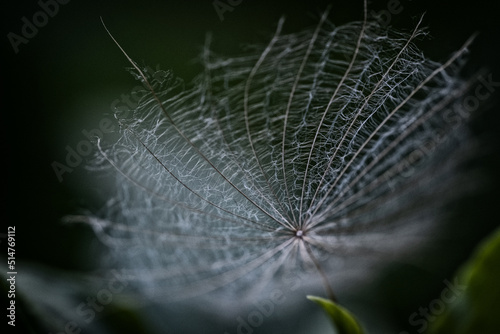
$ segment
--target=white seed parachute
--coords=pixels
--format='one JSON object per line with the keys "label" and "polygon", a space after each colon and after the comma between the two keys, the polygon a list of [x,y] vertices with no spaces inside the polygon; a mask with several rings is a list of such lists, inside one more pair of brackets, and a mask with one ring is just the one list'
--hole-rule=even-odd
{"label": "white seed parachute", "polygon": [[[325,288],[331,297],[366,277],[376,267],[392,261],[401,261],[436,234],[442,214],[439,209],[456,194],[460,176],[454,171],[460,160],[459,144],[467,138],[446,121],[445,111],[467,93],[474,81],[460,79],[458,74],[472,37],[446,61],[439,63],[426,59],[413,42],[426,33],[418,26],[409,34],[385,29],[367,20],[365,4],[365,20],[340,26],[329,23],[326,12],[313,29],[282,35],[283,19],[267,45],[257,46],[249,53],[233,58],[222,57],[211,51],[209,39],[201,57],[205,70],[187,87],[169,71],[161,82],[131,60],[134,72],[146,88],[139,105],[131,115],[115,114],[121,126],[121,137],[112,145],[99,144],[100,154],[96,166],[111,171],[116,178],[116,193],[101,214],[66,217],[68,221],[87,221],[112,251],[106,265],[119,269],[145,296],[166,302],[203,296],[219,304],[236,300],[239,305],[258,298],[286,281],[287,275],[300,275],[303,291],[316,292]],[[302,301],[306,293],[295,291]]]}

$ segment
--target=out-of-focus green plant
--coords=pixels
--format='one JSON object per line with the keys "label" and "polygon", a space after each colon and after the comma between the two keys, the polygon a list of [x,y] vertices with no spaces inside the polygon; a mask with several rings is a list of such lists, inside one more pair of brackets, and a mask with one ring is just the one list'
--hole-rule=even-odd
{"label": "out-of-focus green plant", "polygon": [[324,310],[327,314],[334,325],[337,334],[362,334],[364,333],[361,327],[356,319],[353,314],[343,307],[337,304],[331,300],[319,297],[313,296],[307,296],[308,299],[313,301],[320,305]]}
{"label": "out-of-focus green plant", "polygon": [[495,233],[481,244],[475,253],[467,263],[461,269],[458,274],[459,282],[464,285],[466,289],[429,328],[428,334],[491,334],[500,333],[500,228]]}

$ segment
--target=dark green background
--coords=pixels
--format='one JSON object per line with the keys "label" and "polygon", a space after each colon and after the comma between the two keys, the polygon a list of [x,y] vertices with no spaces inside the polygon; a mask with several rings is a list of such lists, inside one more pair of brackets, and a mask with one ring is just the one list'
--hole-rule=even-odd
{"label": "dark green background", "polygon": [[[267,41],[281,15],[286,15],[285,32],[291,32],[314,25],[317,17],[328,5],[332,4],[331,19],[336,24],[362,19],[362,1],[245,1],[224,15],[224,21],[220,21],[210,1],[93,1],[73,0],[59,8],[59,13],[15,54],[6,36],[10,32],[20,34],[23,15],[30,19],[40,9],[36,1],[5,1],[1,4],[2,28],[1,100],[2,104],[3,182],[4,195],[2,211],[5,217],[1,233],[6,233],[6,225],[15,225],[17,230],[17,257],[25,263],[36,262],[62,269],[87,270],[93,267],[92,259],[100,248],[86,227],[61,225],[60,217],[84,208],[96,211],[107,196],[101,185],[105,180],[89,178],[89,173],[81,164],[70,174],[64,174],[64,181],[59,183],[51,166],[52,161],[64,162],[66,144],[74,148],[84,138],[80,131],[96,128],[103,117],[111,117],[111,102],[128,92],[138,83],[123,69],[129,65],[100,24],[100,16],[133,59],[142,64],[173,70],[176,75],[189,82],[201,68],[192,60],[199,54],[207,32],[213,33],[212,49],[221,54],[237,54],[244,44]],[[421,14],[426,12],[424,22],[429,28],[431,37],[418,43],[427,55],[436,60],[443,60],[477,30],[480,34],[473,46],[467,71],[472,72],[482,67],[488,68],[496,81],[500,81],[498,61],[500,57],[499,11],[495,1],[475,1],[463,3],[455,1],[417,1],[401,0],[404,12],[393,17],[390,24],[400,29],[411,30]],[[443,266],[443,275],[449,275],[468,255],[475,244],[497,224],[498,180],[495,176],[498,165],[495,153],[480,161],[491,189],[468,202],[464,220],[472,226],[466,236],[457,236],[454,254]],[[485,107],[484,113],[475,124],[475,131],[493,147],[497,147],[499,120],[496,101],[492,98]],[[388,1],[373,1],[368,4],[371,11],[385,9]],[[401,310],[402,317],[408,314],[408,310]]]}

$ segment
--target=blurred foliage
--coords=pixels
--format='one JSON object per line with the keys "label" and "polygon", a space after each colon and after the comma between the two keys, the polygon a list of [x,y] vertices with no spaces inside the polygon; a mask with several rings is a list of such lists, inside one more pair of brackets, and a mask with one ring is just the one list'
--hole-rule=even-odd
{"label": "blurred foliage", "polygon": [[461,294],[447,306],[446,311],[433,322],[428,333],[431,334],[473,334],[477,333],[486,334],[500,333],[500,228],[495,233],[481,244],[478,249],[468,262],[461,269],[458,274],[458,282],[465,287],[465,291]]}
{"label": "blurred foliage", "polygon": [[362,329],[354,315],[345,308],[339,305],[331,300],[319,297],[313,296],[307,296],[308,299],[320,305],[327,314],[334,326],[337,334],[362,334],[364,333]]}

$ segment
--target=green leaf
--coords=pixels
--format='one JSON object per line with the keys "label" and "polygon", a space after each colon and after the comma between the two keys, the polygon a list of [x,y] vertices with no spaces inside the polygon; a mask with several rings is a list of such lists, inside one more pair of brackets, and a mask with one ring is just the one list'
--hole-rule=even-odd
{"label": "green leaf", "polygon": [[354,316],[346,309],[337,304],[330,300],[314,296],[307,296],[308,299],[313,301],[320,305],[325,311],[333,323],[336,330],[338,334],[363,334],[363,330]]}
{"label": "green leaf", "polygon": [[466,287],[464,292],[457,297],[453,302],[448,305],[446,311],[432,323],[429,332],[431,334],[463,334],[476,333],[487,334],[500,333],[500,321],[499,321],[500,309],[500,228],[495,233],[480,245],[475,253],[472,257],[463,267],[458,274],[458,281]]}

